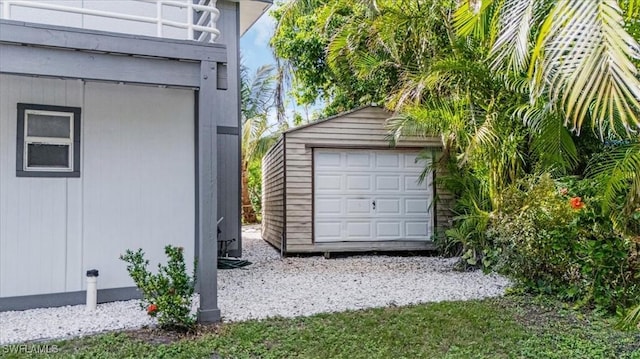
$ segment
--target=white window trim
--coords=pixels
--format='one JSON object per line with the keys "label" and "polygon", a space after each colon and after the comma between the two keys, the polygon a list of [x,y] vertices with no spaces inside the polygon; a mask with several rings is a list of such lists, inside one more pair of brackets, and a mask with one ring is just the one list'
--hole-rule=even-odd
{"label": "white window trim", "polygon": [[[50,111],[26,109],[24,115],[24,142],[23,165],[24,171],[39,172],[73,172],[74,168],[74,120],[74,113],[72,112]],[[69,145],[68,161],[69,167],[46,167],[42,166],[32,167],[28,165],[29,158],[28,153],[29,144],[58,145]],[[28,136],[28,127],[29,115],[47,115],[61,117],[67,117],[70,122],[70,128],[69,137],[65,138],[61,137],[44,137]]]}

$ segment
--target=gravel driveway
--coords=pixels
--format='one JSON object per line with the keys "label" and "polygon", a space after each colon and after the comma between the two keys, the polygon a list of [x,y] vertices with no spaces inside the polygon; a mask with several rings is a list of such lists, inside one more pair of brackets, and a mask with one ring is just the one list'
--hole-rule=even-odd
{"label": "gravel driveway", "polygon": [[[224,321],[240,321],[250,319],[259,319],[276,316],[289,317],[367,308],[449,300],[468,300],[502,295],[509,284],[508,280],[498,275],[485,275],[481,272],[458,272],[451,270],[455,260],[432,257],[395,257],[376,255],[352,256],[326,260],[322,256],[281,258],[278,252],[260,239],[259,226],[243,227],[243,257],[254,263],[245,269],[223,270],[218,271],[219,293],[219,305]],[[109,330],[134,328],[155,324],[139,307],[136,301],[100,304],[96,312],[86,313],[83,305],[0,313],[0,345],[34,340],[84,335]]]}

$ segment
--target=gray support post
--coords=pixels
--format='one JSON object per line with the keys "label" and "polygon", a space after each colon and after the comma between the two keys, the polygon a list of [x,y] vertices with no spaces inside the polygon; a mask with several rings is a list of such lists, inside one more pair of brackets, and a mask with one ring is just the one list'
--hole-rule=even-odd
{"label": "gray support post", "polygon": [[241,163],[240,94],[240,77],[239,28],[240,4],[234,1],[218,0],[215,5],[221,13],[217,26],[221,33],[216,42],[227,47],[226,81],[220,84],[228,89],[220,94],[223,106],[219,107],[218,138],[218,169],[219,173],[218,192],[218,218],[225,217],[220,226],[222,231],[221,239],[227,240],[236,239],[228,245],[228,255],[232,257],[240,257],[242,245],[241,230]]}
{"label": "gray support post", "polygon": [[216,109],[218,92],[216,81],[217,69],[216,62],[210,61],[201,61],[201,82],[198,101],[198,201],[199,210],[198,239],[198,276],[200,295],[200,305],[198,311],[198,321],[202,323],[213,322],[219,322],[221,315],[217,303],[217,219],[217,149],[217,126]]}

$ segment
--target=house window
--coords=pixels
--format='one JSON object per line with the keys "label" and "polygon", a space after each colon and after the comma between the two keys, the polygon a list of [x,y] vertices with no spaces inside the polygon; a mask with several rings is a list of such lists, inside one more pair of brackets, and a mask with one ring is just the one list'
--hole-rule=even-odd
{"label": "house window", "polygon": [[80,177],[80,122],[81,108],[28,104],[18,104],[16,171],[17,177]]}

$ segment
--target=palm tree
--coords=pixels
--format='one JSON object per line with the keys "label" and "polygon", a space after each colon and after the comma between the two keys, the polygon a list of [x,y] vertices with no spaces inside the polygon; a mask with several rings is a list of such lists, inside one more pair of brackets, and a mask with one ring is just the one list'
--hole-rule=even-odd
{"label": "palm tree", "polygon": [[[537,129],[528,133],[521,122],[513,118],[520,106],[528,102],[527,89],[515,79],[495,76],[484,61],[483,45],[459,38],[451,26],[452,8],[450,2],[441,0],[420,1],[412,0],[362,0],[356,4],[361,8],[332,35],[327,51],[329,66],[343,66],[342,62],[347,61],[352,70],[361,76],[378,76],[393,74],[397,81],[390,90],[386,105],[398,113],[388,123],[394,139],[409,136],[442,135],[445,153],[457,154],[458,164],[475,167],[474,172],[483,175],[486,189],[494,207],[499,205],[501,191],[524,173],[526,151],[534,151],[541,160],[568,168],[575,162],[576,152],[573,140],[558,118],[541,111],[530,114],[530,127]],[[531,138],[532,147],[527,145]]]}
{"label": "palm tree", "polygon": [[632,134],[640,130],[640,80],[638,76],[637,61],[640,57],[640,46],[632,34],[639,34],[640,0],[591,0],[587,1],[565,0],[462,0],[455,15],[455,25],[460,35],[471,35],[491,45],[490,57],[494,69],[526,74],[530,85],[530,96],[533,103],[541,94],[547,94],[553,105],[564,112],[565,123],[578,133],[586,119],[599,130],[601,137],[619,133]]}
{"label": "palm tree", "polygon": [[274,67],[270,65],[265,65],[258,68],[252,77],[249,73],[249,69],[241,64],[241,97],[242,143],[242,214],[244,223],[254,223],[258,220],[251,201],[249,187],[249,167],[252,161],[261,158],[275,140],[274,136],[270,134],[271,127],[268,122],[268,115],[274,104],[275,86]]}

